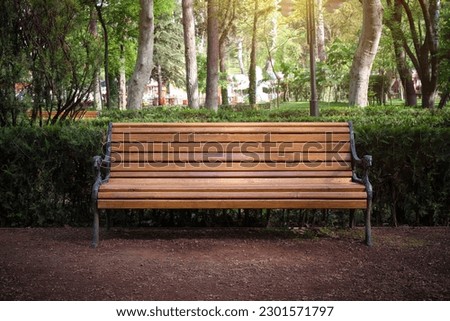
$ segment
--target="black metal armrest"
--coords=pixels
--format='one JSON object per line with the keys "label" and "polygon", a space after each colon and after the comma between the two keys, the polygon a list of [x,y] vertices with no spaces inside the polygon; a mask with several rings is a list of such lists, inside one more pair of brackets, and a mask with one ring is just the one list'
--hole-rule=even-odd
{"label": "black metal armrest", "polygon": [[96,175],[96,179],[97,179],[100,177],[101,180],[101,169],[103,161],[103,160],[101,156],[94,156],[93,159],[93,168]]}
{"label": "black metal armrest", "polygon": [[358,178],[355,172],[356,168],[353,168],[353,175],[355,180],[360,181],[364,184],[367,185],[368,182],[370,185],[369,177],[369,173],[370,169],[372,166],[372,156],[370,155],[364,155],[362,158],[354,159],[354,163],[357,167],[361,167],[363,171],[362,176],[361,178]]}
{"label": "black metal armrest", "polygon": [[[353,126],[352,122],[349,122],[350,133],[350,137],[351,141],[350,142],[352,158],[352,167],[353,173],[352,177],[353,181],[355,181],[365,185],[368,195],[371,200],[372,197],[372,186],[369,180],[369,172],[373,162],[371,155],[366,155],[361,158],[359,158],[356,152],[355,141],[354,135]],[[362,177],[358,177],[356,173],[356,167],[361,167],[363,171],[362,173]]]}

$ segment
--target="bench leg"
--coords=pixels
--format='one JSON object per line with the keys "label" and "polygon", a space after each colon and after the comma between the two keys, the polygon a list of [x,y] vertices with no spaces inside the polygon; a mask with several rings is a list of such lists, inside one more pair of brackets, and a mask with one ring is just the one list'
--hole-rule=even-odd
{"label": "bench leg", "polygon": [[106,230],[109,231],[111,227],[111,224],[110,217],[107,211],[103,211],[104,215],[105,213],[106,221]]}
{"label": "bench leg", "polygon": [[92,247],[95,248],[98,246],[99,240],[99,216],[98,211],[96,207],[93,207],[94,220],[93,223],[93,236]]}
{"label": "bench leg", "polygon": [[373,245],[372,241],[371,230],[371,219],[372,205],[372,201],[370,200],[368,200],[368,206],[365,212],[365,241],[366,245],[371,246]]}
{"label": "bench leg", "polygon": [[349,228],[352,229],[355,227],[355,210],[353,209],[351,209],[349,215]]}

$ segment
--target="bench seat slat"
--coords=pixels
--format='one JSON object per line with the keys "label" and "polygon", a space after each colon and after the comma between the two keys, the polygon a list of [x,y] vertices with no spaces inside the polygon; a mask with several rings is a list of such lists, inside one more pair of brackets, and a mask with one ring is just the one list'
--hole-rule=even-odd
{"label": "bench seat slat", "polygon": [[262,191],[287,191],[326,192],[341,191],[345,192],[358,191],[365,191],[364,186],[357,184],[331,184],[327,186],[326,184],[318,185],[319,184],[301,186],[292,184],[290,185],[262,185],[264,184],[247,186],[225,185],[216,187],[215,189],[213,185],[198,186],[180,185],[181,186],[163,185],[158,187],[147,185],[148,186],[126,185],[113,185],[105,187],[100,190],[100,193],[105,192],[116,192],[121,191],[142,192],[175,191],[180,191],[204,193],[206,191],[227,191],[231,192]]}
{"label": "bench seat slat", "polygon": [[111,171],[118,172],[145,172],[143,173],[154,171],[200,171],[272,171],[276,170],[289,171],[347,171],[351,170],[351,162],[319,162],[299,163],[265,163],[241,162],[227,163],[223,162],[209,163],[172,163],[168,162],[143,164],[141,163],[121,163],[117,164],[113,163],[111,166]]}
{"label": "bench seat slat", "polygon": [[358,192],[351,192],[347,191],[343,192],[325,192],[321,191],[313,192],[309,192],[290,190],[254,191],[204,191],[201,192],[197,191],[154,191],[150,192],[132,191],[106,192],[99,192],[99,199],[185,199],[269,199],[273,198],[288,199],[366,199],[367,195],[364,191]]}
{"label": "bench seat slat", "polygon": [[266,185],[288,185],[299,186],[316,185],[320,186],[325,185],[351,185],[362,186],[361,184],[355,183],[348,177],[313,177],[295,178],[289,177],[283,178],[279,177],[269,178],[260,177],[246,178],[190,178],[181,177],[177,178],[134,178],[130,179],[124,178],[111,178],[109,182],[101,186],[101,188],[106,188],[110,186],[119,186],[124,185],[133,186],[152,186],[155,188],[159,188],[159,186],[171,186],[175,187],[184,185],[191,186],[243,186]]}
{"label": "bench seat slat", "polygon": [[354,200],[340,200],[318,199],[305,200],[293,199],[249,199],[245,200],[239,199],[230,199],[226,200],[220,199],[196,200],[117,200],[111,200],[99,199],[97,204],[99,209],[113,209],[117,208],[138,209],[202,209],[228,209],[235,208],[239,209],[250,208],[269,208],[276,209],[291,208],[314,209],[365,209],[367,206],[367,201],[358,199]]}
{"label": "bench seat slat", "polygon": [[225,178],[245,178],[264,177],[268,178],[285,177],[293,177],[297,178],[310,177],[346,177],[351,178],[352,174],[350,171],[275,171],[241,171],[237,172],[215,171],[209,171],[205,172],[199,171],[172,172],[164,171],[160,171],[154,172],[115,172],[111,173],[111,178],[166,178],[184,178],[188,177],[192,178],[196,177],[201,178],[222,177]]}

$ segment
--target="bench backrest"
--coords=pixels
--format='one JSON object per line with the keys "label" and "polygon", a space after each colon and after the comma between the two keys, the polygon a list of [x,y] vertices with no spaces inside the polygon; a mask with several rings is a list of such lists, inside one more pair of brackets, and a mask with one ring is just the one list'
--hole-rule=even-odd
{"label": "bench backrest", "polygon": [[111,155],[110,178],[189,177],[318,177],[350,180],[352,175],[351,154],[351,135],[348,123],[113,123],[110,128]]}

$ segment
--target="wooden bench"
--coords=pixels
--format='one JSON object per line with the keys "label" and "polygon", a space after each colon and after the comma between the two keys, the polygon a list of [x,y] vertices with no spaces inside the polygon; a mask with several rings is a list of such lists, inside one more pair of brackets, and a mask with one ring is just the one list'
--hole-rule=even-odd
{"label": "wooden bench", "polygon": [[[68,115],[71,120],[72,118],[76,120],[85,119],[94,119],[98,118],[100,113],[99,111],[89,110],[77,110],[76,113],[72,112]],[[42,118],[44,119],[53,118],[56,114],[55,110],[50,113],[50,112],[46,111],[42,111]],[[33,111],[28,109],[27,113],[28,117],[32,117]]]}
{"label": "wooden bench", "polygon": [[[372,188],[367,174],[372,162],[371,156],[365,156],[361,159],[356,155],[352,122],[346,123],[114,123],[109,125],[105,157],[94,156],[94,166],[97,172],[97,178],[92,190],[92,206],[94,217],[94,230],[93,247],[97,246],[99,239],[99,210],[114,209],[206,209],[257,208],[342,209],[365,209],[365,243],[372,245],[370,223],[372,196]],[[357,166],[361,168],[361,177],[356,174]]]}

